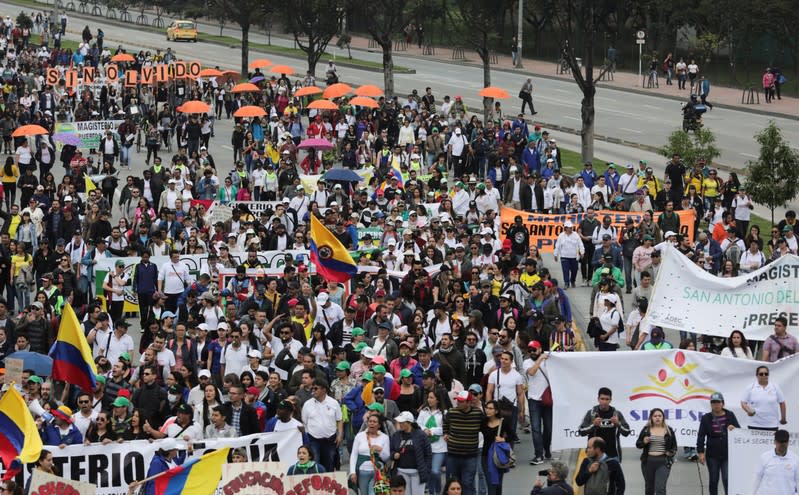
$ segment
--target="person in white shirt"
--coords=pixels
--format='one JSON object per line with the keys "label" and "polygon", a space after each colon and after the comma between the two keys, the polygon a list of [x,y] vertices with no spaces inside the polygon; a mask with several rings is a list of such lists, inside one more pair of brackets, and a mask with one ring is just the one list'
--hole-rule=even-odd
{"label": "person in white shirt", "polygon": [[533,437],[534,456],[530,463],[537,465],[543,464],[546,453],[551,455],[552,419],[552,406],[543,404],[543,397],[546,390],[549,386],[545,362],[550,355],[542,351],[542,344],[536,340],[531,340],[528,345],[529,357],[523,361],[523,368],[526,372],[527,388],[527,400],[529,409],[531,426]]}
{"label": "person in white shirt", "polygon": [[107,344],[102,342],[100,344],[105,350],[105,355],[110,363],[116,363],[124,353],[132,354],[135,347],[134,342],[131,336],[127,334],[129,326],[127,322],[123,320],[115,321],[115,330],[107,340]]}
{"label": "person in white shirt", "polygon": [[564,230],[558,236],[555,244],[554,253],[554,258],[556,263],[560,257],[564,278],[564,289],[568,289],[568,286],[575,287],[576,278],[579,272],[578,262],[584,254],[584,246],[582,241],[578,234],[573,230],[573,223],[569,220],[564,223]]}
{"label": "person in white shirt", "polygon": [[739,271],[742,273],[749,273],[757,270],[766,264],[765,256],[763,254],[760,250],[756,239],[752,239],[750,242],[750,248],[742,254],[739,260]]}
{"label": "person in white shirt", "polygon": [[623,315],[617,307],[619,301],[616,293],[607,293],[602,296],[604,299],[604,311],[600,314],[599,319],[602,329],[605,333],[600,336],[598,348],[599,351],[613,351],[617,350],[619,343],[619,333],[624,331],[623,322]]}
{"label": "person in white shirt", "polygon": [[765,366],[759,366],[756,371],[757,381],[751,385],[742,397],[741,406],[749,417],[748,429],[763,430],[776,430],[779,426],[787,424],[785,398],[779,386],[769,383],[769,368]]}
{"label": "person in white shirt", "polygon": [[91,395],[86,393],[81,393],[77,399],[79,410],[72,415],[72,422],[85,438],[86,433],[91,424],[95,422],[98,416],[98,412],[95,411],[92,406],[93,402]]}
{"label": "person in white shirt", "polygon": [[514,353],[509,351],[503,351],[500,357],[500,368],[490,374],[487,380],[486,393],[485,397],[489,400],[499,401],[506,399],[513,404],[513,415],[509,417],[509,429],[514,440],[516,439],[516,429],[517,421],[524,419],[527,404],[524,395],[524,391],[525,379],[516,369],[514,365]]}
{"label": "person in white shirt", "polygon": [[178,298],[189,284],[193,281],[186,265],[180,261],[180,255],[178,251],[172,251],[170,255],[170,261],[163,264],[158,275],[158,291],[166,295],[167,299],[165,306],[169,311],[174,312],[177,310],[177,302]]}
{"label": "person in white shirt", "polygon": [[310,446],[318,463],[325,467],[326,472],[331,472],[335,470],[334,461],[334,453],[343,440],[343,427],[341,407],[339,403],[328,394],[329,386],[325,380],[315,379],[313,383],[313,396],[303,404],[301,417],[309,438]]}
{"label": "person in white shirt", "polygon": [[469,209],[470,198],[468,193],[465,189],[464,183],[458,180],[454,185],[454,195],[452,199],[452,207],[456,214],[465,216]]}
{"label": "person in white shirt", "polygon": [[241,339],[242,335],[240,329],[234,327],[230,332],[231,342],[224,346],[220,357],[221,371],[221,377],[228,373],[240,373],[248,364],[248,354],[251,348],[246,344],[242,344]]}
{"label": "person in white shirt", "polygon": [[315,325],[320,324],[324,326],[326,330],[326,336],[330,331],[334,324],[344,319],[344,312],[340,305],[331,301],[327,292],[320,292],[316,299],[316,303],[311,311]]}
{"label": "person in white shirt", "polygon": [[799,491],[799,456],[788,449],[790,438],[789,432],[785,430],[776,430],[774,437],[775,448],[762,454],[760,458],[760,464],[756,472],[754,488],[751,493],[761,495],[793,495]]}
{"label": "person in white shirt", "polygon": [[738,194],[732,199],[731,206],[734,212],[734,216],[738,237],[745,238],[747,234],[752,210],[754,206],[751,199],[746,193],[744,186],[742,184],[738,189]]}

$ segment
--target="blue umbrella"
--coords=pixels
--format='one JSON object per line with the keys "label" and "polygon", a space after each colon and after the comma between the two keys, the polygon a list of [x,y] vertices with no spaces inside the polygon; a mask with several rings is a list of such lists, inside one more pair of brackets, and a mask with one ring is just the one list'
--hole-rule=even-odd
{"label": "blue umbrella", "polygon": [[32,370],[36,375],[44,377],[51,376],[53,361],[49,356],[35,352],[23,351],[19,351],[5,357],[5,359],[21,359],[23,362],[23,369],[28,370]]}
{"label": "blue umbrella", "polygon": [[258,75],[249,80],[250,83],[255,83],[260,82],[265,80],[265,77],[262,75]]}
{"label": "blue umbrella", "polygon": [[356,173],[351,170],[343,168],[339,168],[337,169],[332,169],[325,173],[324,178],[331,181],[356,182],[360,182],[364,179]]}

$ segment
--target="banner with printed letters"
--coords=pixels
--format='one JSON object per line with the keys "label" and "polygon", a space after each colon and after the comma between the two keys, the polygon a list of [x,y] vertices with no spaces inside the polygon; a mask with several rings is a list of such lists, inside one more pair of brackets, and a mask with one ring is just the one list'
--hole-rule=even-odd
{"label": "banner with printed letters", "polygon": [[[68,446],[61,449],[55,446],[46,447],[52,452],[55,466],[65,478],[96,485],[96,495],[124,495],[132,482],[145,479],[151,462],[159,447],[159,440],[151,442],[144,440],[120,443],[77,445]],[[249,461],[267,461],[278,462],[284,465],[293,465],[296,461],[296,451],[302,444],[302,433],[297,429],[279,432],[257,434],[235,438],[208,440],[194,443],[194,457],[198,457],[207,452],[226,447],[234,449],[244,448]],[[28,470],[24,470],[25,481],[32,475]],[[51,491],[52,494],[61,492]]]}
{"label": "banner with printed letters", "polygon": [[[576,227],[583,219],[586,214],[554,214],[534,213],[503,207],[501,211],[501,239],[507,238],[507,231],[514,223],[517,215],[522,217],[523,224],[529,232],[529,241],[531,246],[535,246],[542,252],[552,252],[558,235],[563,231],[563,224],[570,220]],[[641,224],[643,213],[631,212],[602,210],[596,212],[596,218],[600,220],[605,216],[610,216],[614,227],[620,232],[628,218],[632,218],[635,225]],[[680,219],[680,229],[677,233],[686,236],[693,242],[694,234],[695,215],[689,211],[674,211]],[[653,218],[656,222],[660,212],[654,212]]]}
{"label": "banner with printed letters", "polygon": [[735,329],[742,331],[748,340],[764,340],[774,333],[774,325],[776,318],[781,316],[787,318],[789,332],[799,328],[799,257],[792,255],[784,256],[758,270],[732,278],[720,278],[702,270],[675,249],[665,249],[644,323],[682,331],[726,337]]}
{"label": "banner with printed letters", "polygon": [[[674,428],[679,446],[695,446],[699,423],[703,414],[710,411],[710,394],[720,391],[725,399],[725,407],[734,412],[742,428],[747,426],[749,418],[739,405],[750,387],[756,383],[756,369],[762,362],[718,356],[714,354],[674,349],[662,351],[640,351],[551,353],[546,362],[546,370],[551,384],[553,397],[553,450],[586,447],[587,438],[579,435],[580,425],[587,411],[597,404],[599,387],[609,387],[612,392],[612,406],[622,413],[632,430],[631,435],[621,438],[622,447],[634,447],[639,433],[647,423],[650,409],[661,408],[664,412],[667,424]],[[799,396],[791,391],[795,389],[795,378],[799,373],[799,358],[792,357],[768,364],[770,372],[769,383],[779,386],[785,393],[788,425],[799,425]]]}
{"label": "banner with printed letters", "polygon": [[[728,495],[745,495],[763,493],[762,486],[756,487],[758,468],[761,464],[761,457],[765,454],[772,455],[775,447],[774,438],[774,432],[743,429],[736,429],[728,434],[727,440],[729,456],[728,473]],[[799,454],[799,433],[791,432],[789,442],[788,449],[795,454]]]}

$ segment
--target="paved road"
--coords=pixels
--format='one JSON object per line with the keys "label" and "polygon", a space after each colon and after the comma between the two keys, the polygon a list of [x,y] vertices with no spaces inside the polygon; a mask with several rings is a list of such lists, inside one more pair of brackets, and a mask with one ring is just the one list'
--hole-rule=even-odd
{"label": "paved road", "polygon": [[[418,73],[413,76],[397,75],[397,87],[404,91],[429,85],[437,89],[436,94],[462,94],[470,107],[480,105],[478,98],[472,97],[482,85],[479,71],[471,68],[424,61],[408,60],[400,56],[396,63],[416,68]],[[658,131],[641,124],[645,121],[657,122],[651,116],[655,110],[664,112],[676,104],[668,100],[632,94],[626,95],[617,111],[612,99],[621,96],[611,90],[607,90],[607,95],[599,99],[598,115],[609,114],[608,120],[631,119],[631,123],[625,125],[632,131],[646,132],[646,136],[655,136]],[[573,85],[544,79],[538,85],[538,93],[547,95],[537,98],[539,110],[546,120],[568,125],[572,115],[579,115],[579,102]],[[91,27],[101,26],[107,34],[106,41],[111,46],[121,42],[127,48],[143,49],[166,48],[166,44],[162,35],[126,27],[113,26],[100,19],[91,19]],[[505,493],[514,494],[529,493],[536,471],[547,466],[529,466],[528,461],[532,456],[531,437],[520,432],[523,442],[515,447],[520,465],[505,477]],[[237,68],[239,50],[211,44],[170,44],[184,58],[201,60],[204,65]],[[670,487],[679,488],[681,493],[698,493],[699,483],[694,463],[678,462],[672,470]],[[653,155],[617,145],[597,142],[597,156],[612,158],[617,161],[631,161],[642,156],[654,163],[661,163]],[[223,120],[216,123],[216,137],[211,140],[210,150],[218,160],[230,158],[229,139],[232,121]],[[575,318],[580,328],[587,328],[589,288],[578,288],[568,291],[575,310]],[[644,490],[637,462],[637,452],[632,448],[626,455],[624,466],[628,479],[628,493],[639,493]],[[383,74],[352,69],[343,69],[344,78],[356,84],[373,83],[380,84]],[[522,76],[498,72],[495,84],[513,87],[521,84]],[[554,452],[555,459],[567,462],[573,469],[579,451]],[[131,175],[141,175],[144,169],[144,154],[133,154]],[[84,24],[73,15],[67,38],[78,39],[78,31]],[[294,59],[269,55],[275,63],[287,63],[301,69],[302,63]],[[577,143],[576,136],[558,135],[559,140],[572,149]],[[547,257],[547,264],[556,278],[560,278],[560,269],[551,257]],[[17,12],[20,8],[0,2],[0,11]],[[741,121],[761,118],[736,111]],[[140,330],[137,326],[131,329],[131,334],[138,337]],[[598,129],[602,132],[616,132],[609,127]],[[592,405],[592,399],[587,399],[586,408]],[[364,54],[357,54],[361,58],[369,58]],[[704,469],[701,475],[706,478]]]}
{"label": "paved road", "polygon": [[[680,104],[674,100],[611,89],[599,88],[596,97],[596,133],[653,146],[661,146],[666,142],[668,134],[681,125]],[[399,74],[394,77],[398,95],[415,88],[422,91],[426,85],[433,87],[439,100],[445,95],[462,95],[469,108],[480,108],[482,104],[477,92],[482,86],[482,69],[395,54],[395,64],[416,69],[417,74]],[[752,136],[766,126],[769,120],[775,120],[788,137],[799,135],[799,123],[796,119],[774,118],[738,110],[716,109],[705,115],[706,126],[715,131],[722,154],[718,161],[733,167],[742,167],[746,160],[755,158],[758,151]],[[91,26],[103,26],[106,33],[106,44],[113,45],[120,41],[126,46],[150,48],[172,46],[182,57],[199,59],[224,68],[239,68],[239,49],[204,43],[190,44],[165,43],[165,36],[130,27],[110,24],[106,19],[89,17]],[[573,82],[541,78],[536,78],[535,99],[540,121],[580,129],[580,94]],[[493,70],[492,84],[507,88],[513,97],[505,102],[508,111],[517,112],[520,101],[514,97],[527,76],[523,74]],[[382,84],[382,73],[340,67],[342,79],[358,84],[365,83]],[[277,63],[288,63],[305,73],[305,62],[298,59],[269,55]],[[354,57],[379,62],[383,59],[380,53],[353,49]],[[81,29],[85,22],[78,14],[70,13],[70,29]],[[284,46],[294,46],[291,40],[272,36],[272,44]],[[0,2],[1,11],[18,12],[20,7]],[[267,43],[266,35],[250,33],[251,41]],[[240,31],[233,26],[225,28],[224,33],[230,36],[240,36]],[[346,57],[346,52],[331,45],[328,49],[342,58]],[[209,34],[218,34],[218,28],[207,26]],[[251,58],[258,54],[253,50]]]}

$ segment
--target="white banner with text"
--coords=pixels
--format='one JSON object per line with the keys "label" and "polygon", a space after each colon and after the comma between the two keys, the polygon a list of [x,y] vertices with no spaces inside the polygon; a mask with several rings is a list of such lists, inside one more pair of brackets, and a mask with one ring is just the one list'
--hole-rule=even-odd
{"label": "white banner with text", "polygon": [[780,386],[786,397],[788,427],[799,424],[799,396],[793,392],[793,382],[799,374],[799,358],[786,358],[776,363],[769,363],[724,357],[715,354],[678,350],[568,353],[551,353],[546,364],[553,395],[553,449],[585,448],[587,439],[578,434],[581,422],[587,411],[597,404],[599,387],[609,387],[612,392],[612,406],[622,413],[633,432],[627,437],[622,437],[623,447],[634,447],[638,434],[647,423],[650,409],[661,408],[664,412],[667,424],[674,429],[680,446],[694,446],[701,416],[710,410],[710,394],[720,392],[725,398],[725,407],[735,413],[742,427],[746,427],[748,418],[740,406],[741,399],[756,380],[755,372],[758,366],[768,364],[770,371],[769,382]]}
{"label": "white banner with text", "polygon": [[[756,475],[761,462],[761,458],[764,453],[773,453],[775,448],[774,439],[774,432],[743,429],[736,429],[729,433],[727,439],[729,456],[728,471],[728,495],[747,495],[764,492],[756,490]],[[791,432],[790,437],[789,450],[799,455],[799,434]]]}

